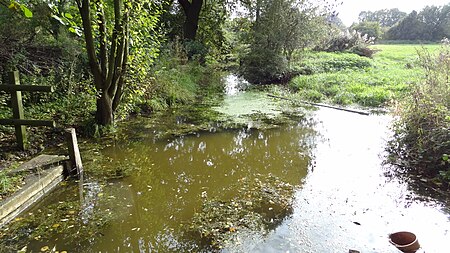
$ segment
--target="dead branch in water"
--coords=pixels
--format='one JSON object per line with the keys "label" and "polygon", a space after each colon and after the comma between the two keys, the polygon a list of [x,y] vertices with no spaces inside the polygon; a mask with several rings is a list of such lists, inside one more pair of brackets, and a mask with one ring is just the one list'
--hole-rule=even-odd
{"label": "dead branch in water", "polygon": [[298,100],[296,100],[284,97],[268,94],[266,95],[273,98],[276,98],[286,100],[293,102],[297,102],[309,105],[321,107],[324,107],[348,112],[355,113],[363,115],[370,115],[370,113],[368,112],[354,109],[350,109],[346,108],[333,106],[325,104],[319,103],[315,103]]}

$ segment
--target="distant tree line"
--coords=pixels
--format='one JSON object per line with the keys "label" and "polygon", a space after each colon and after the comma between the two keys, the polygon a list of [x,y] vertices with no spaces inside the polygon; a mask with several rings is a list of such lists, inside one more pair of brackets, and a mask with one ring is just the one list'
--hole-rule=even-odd
{"label": "distant tree line", "polygon": [[395,40],[410,40],[433,41],[439,41],[450,36],[450,4],[440,6],[427,6],[419,12],[413,10],[409,15],[397,9],[386,9],[375,11],[364,11],[359,14],[359,22],[354,24],[349,28],[351,29],[367,35],[376,39]]}

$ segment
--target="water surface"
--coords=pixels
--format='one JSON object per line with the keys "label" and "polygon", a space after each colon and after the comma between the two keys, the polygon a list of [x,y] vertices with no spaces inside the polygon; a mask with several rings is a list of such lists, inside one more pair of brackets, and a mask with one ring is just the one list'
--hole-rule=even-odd
{"label": "water surface", "polygon": [[[324,108],[312,112],[305,120],[297,119],[288,124],[267,128],[257,128],[261,123],[249,114],[262,114],[269,118],[276,118],[281,112],[278,101],[268,98],[264,92],[251,91],[243,92],[238,88],[247,86],[236,77],[227,80],[234,87],[228,87],[222,105],[213,109],[243,123],[244,127],[220,131],[214,123],[206,130],[192,131],[188,135],[168,136],[159,134],[169,127],[189,125],[185,117],[177,116],[177,111],[172,111],[173,121],[165,119],[160,121],[141,118],[126,122],[119,138],[105,146],[84,151],[86,173],[82,182],[73,182],[61,187],[18,219],[25,221],[40,217],[41,224],[50,223],[36,228],[24,226],[18,237],[32,234],[34,229],[41,229],[43,235],[24,239],[19,248],[26,245],[28,251],[39,252],[44,247],[75,252],[181,252],[202,250],[195,241],[185,241],[180,225],[188,223],[195,212],[200,210],[202,200],[217,198],[224,199],[231,198],[238,190],[232,188],[240,178],[273,174],[296,187],[294,212],[277,227],[264,233],[240,234],[237,243],[226,248],[224,252],[346,252],[351,249],[367,252],[398,252],[387,240],[388,233],[404,230],[415,232],[425,252],[446,252],[449,239],[450,219],[447,203],[411,191],[407,183],[385,175],[383,166],[385,142],[389,137],[388,127],[392,118],[388,116],[366,116]],[[80,211],[70,203],[82,203]],[[63,216],[57,216],[58,211],[63,212]],[[90,224],[91,230],[83,229]]]}
{"label": "water surface", "polygon": [[241,245],[228,249],[231,252],[347,252],[352,249],[362,252],[393,252],[400,252],[388,242],[388,234],[399,231],[410,231],[416,234],[422,247],[421,252],[447,252],[450,239],[450,219],[448,203],[411,191],[406,182],[385,176],[385,169],[382,165],[385,155],[384,148],[389,135],[390,116],[366,116],[322,108],[315,113],[315,118],[321,122],[316,127],[322,139],[313,151],[313,161],[314,167],[304,180],[304,184],[297,192],[294,214],[268,236],[247,238],[243,235]]}

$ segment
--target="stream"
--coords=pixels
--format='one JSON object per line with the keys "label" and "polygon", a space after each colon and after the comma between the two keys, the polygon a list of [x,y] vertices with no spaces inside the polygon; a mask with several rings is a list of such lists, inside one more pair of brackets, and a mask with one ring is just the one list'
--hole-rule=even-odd
{"label": "stream", "polygon": [[[363,252],[400,252],[389,243],[388,234],[399,231],[410,231],[416,234],[424,252],[447,252],[450,239],[450,210],[447,202],[410,189],[408,182],[386,175],[384,147],[390,135],[389,128],[392,118],[388,115],[373,115],[367,116],[324,108],[306,111],[305,119],[274,127],[258,127],[259,122],[245,116],[251,114],[263,114],[270,118],[280,115],[280,102],[266,96],[265,92],[239,90],[246,84],[234,76],[228,76],[225,96],[221,104],[212,109],[245,124],[246,128],[219,130],[217,125],[211,124],[207,131],[197,131],[179,136],[159,137],[163,123],[140,117],[127,123],[121,137],[104,147],[82,151],[86,173],[82,181],[66,183],[17,219],[11,226],[22,234],[10,239],[5,244],[16,242],[28,252],[62,251],[75,252],[174,252],[203,251],[195,242],[183,240],[181,224],[186,224],[201,207],[203,199],[228,198],[238,190],[231,188],[239,179],[271,174],[296,187],[293,212],[274,228],[260,233],[239,233],[236,242],[223,248],[224,252],[347,252],[351,249]],[[90,173],[93,167],[109,171],[107,175]],[[177,117],[177,124],[191,124],[181,117]]]}

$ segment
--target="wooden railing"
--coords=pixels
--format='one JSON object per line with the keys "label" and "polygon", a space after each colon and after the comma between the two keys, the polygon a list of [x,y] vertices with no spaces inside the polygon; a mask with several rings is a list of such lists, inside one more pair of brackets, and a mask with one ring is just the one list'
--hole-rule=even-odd
{"label": "wooden railing", "polygon": [[9,119],[0,119],[0,125],[13,125],[15,128],[15,133],[18,145],[21,150],[26,150],[28,143],[27,141],[26,126],[40,126],[55,127],[55,121],[38,120],[34,120],[24,119],[24,114],[22,100],[22,91],[33,92],[53,92],[53,87],[49,86],[27,85],[20,85],[19,71],[9,72],[8,77],[7,84],[0,85],[0,91],[10,92],[11,96],[11,106],[13,114],[13,118]]}

